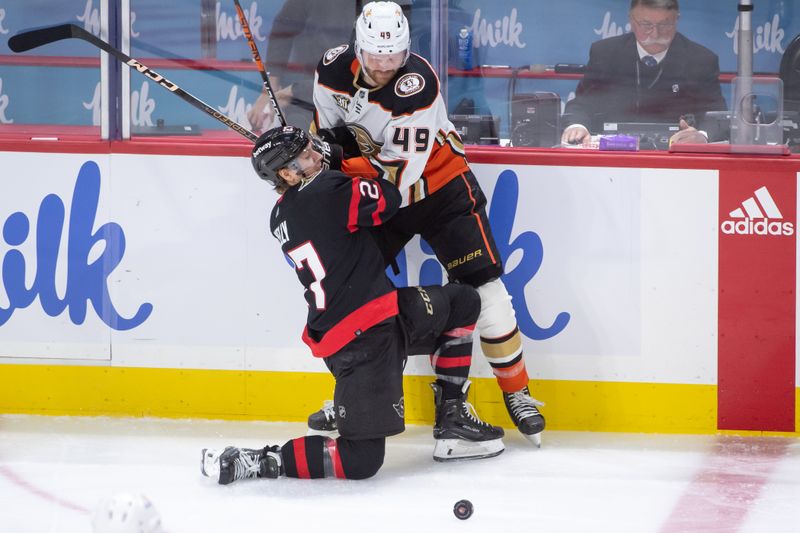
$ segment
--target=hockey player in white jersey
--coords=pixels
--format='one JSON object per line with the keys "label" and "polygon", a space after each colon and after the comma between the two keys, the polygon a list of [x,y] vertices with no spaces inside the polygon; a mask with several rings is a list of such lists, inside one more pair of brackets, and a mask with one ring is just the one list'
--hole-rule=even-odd
{"label": "hockey player in white jersey", "polygon": [[[538,445],[546,422],[538,408],[542,404],[530,396],[521,339],[510,297],[500,278],[503,273],[502,260],[495,244],[485,211],[486,199],[465,158],[463,143],[449,120],[437,77],[429,63],[420,56],[410,53],[410,32],[407,19],[395,2],[369,2],[357,19],[354,46],[343,44],[326,51],[317,68],[313,96],[316,112],[312,129],[327,141],[342,145],[347,157],[341,170],[353,175],[371,176],[391,181],[403,194],[402,209],[374,234],[388,265],[416,233],[431,245],[451,280],[472,285],[480,293],[482,308],[478,323],[481,345],[501,389],[509,415],[522,434]],[[309,425],[318,429],[332,429],[330,419],[321,411],[309,417]]]}

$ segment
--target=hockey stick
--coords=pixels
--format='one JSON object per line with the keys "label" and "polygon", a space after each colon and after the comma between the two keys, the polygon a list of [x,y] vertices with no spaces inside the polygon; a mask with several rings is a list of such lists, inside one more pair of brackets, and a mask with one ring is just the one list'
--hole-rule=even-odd
{"label": "hockey stick", "polygon": [[84,40],[117,58],[119,60],[147,77],[188,103],[212,117],[246,138],[255,143],[258,136],[188,92],[148,67],[111,46],[84,29],[74,24],[64,24],[40,28],[22,32],[15,35],[9,39],[8,46],[13,52],[18,53],[30,50],[51,43],[66,39],[73,38]]}
{"label": "hockey stick", "polygon": [[264,65],[261,59],[259,52],[243,10],[238,0],[234,0],[235,5],[243,32],[247,40],[251,50],[252,57],[258,68],[262,78],[264,87],[270,100],[270,102],[281,125],[286,127],[286,122],[282,112],[274,95],[269,78]]}

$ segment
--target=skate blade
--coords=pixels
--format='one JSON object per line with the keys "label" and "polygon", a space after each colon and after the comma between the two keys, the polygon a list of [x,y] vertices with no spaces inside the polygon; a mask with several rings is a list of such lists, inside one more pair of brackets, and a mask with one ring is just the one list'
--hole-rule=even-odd
{"label": "skate blade", "polygon": [[476,442],[459,439],[440,439],[435,441],[435,446],[433,455],[433,459],[438,462],[443,462],[481,459],[494,457],[503,452],[505,448],[501,438],[487,441]]}
{"label": "skate blade", "polygon": [[219,462],[218,458],[220,453],[218,450],[208,449],[202,449],[201,468],[201,472],[204,476],[219,479]]}
{"label": "skate blade", "polygon": [[538,448],[541,448],[541,443],[542,441],[541,436],[541,432],[539,433],[529,435],[522,433],[524,437]]}

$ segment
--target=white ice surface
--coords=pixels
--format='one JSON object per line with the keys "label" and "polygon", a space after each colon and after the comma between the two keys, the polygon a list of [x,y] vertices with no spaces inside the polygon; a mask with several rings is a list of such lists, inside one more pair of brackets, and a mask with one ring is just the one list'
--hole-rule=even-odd
{"label": "white ice surface", "polygon": [[[0,415],[0,533],[90,532],[90,513],[102,497],[121,492],[142,492],[159,510],[166,532],[311,532],[342,533],[535,531],[540,532],[665,532],[690,531],[800,533],[800,439],[545,432],[543,447],[538,451],[514,431],[507,431],[505,452],[494,459],[442,464],[431,460],[433,445],[429,427],[415,426],[388,441],[385,464],[376,477],[363,481],[329,480],[252,480],[221,487],[200,474],[200,448],[230,445],[253,447],[281,443],[305,431],[302,424],[182,420],[55,417]],[[474,515],[467,521],[457,521],[452,512],[454,503],[464,497],[474,504]]]}

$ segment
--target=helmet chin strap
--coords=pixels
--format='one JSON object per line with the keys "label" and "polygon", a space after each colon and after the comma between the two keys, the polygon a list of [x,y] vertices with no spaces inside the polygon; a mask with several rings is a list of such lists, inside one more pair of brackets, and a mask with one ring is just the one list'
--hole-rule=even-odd
{"label": "helmet chin strap", "polygon": [[366,67],[365,67],[363,63],[361,63],[361,69],[363,76],[365,82],[374,87],[377,87],[379,84],[370,76],[368,71]]}
{"label": "helmet chin strap", "polygon": [[304,170],[298,173],[301,177],[302,182],[305,183],[313,179],[324,170],[328,169],[328,165],[321,161],[320,162],[318,168],[311,174],[310,169]]}

